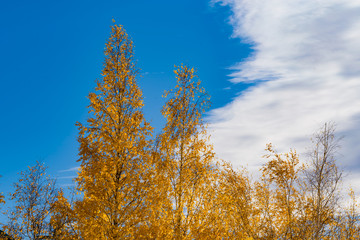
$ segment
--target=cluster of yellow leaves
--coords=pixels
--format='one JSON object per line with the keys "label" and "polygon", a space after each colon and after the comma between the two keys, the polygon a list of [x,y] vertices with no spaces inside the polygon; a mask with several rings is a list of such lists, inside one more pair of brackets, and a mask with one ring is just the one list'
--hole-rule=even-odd
{"label": "cluster of yellow leaves", "polygon": [[5,202],[5,198],[3,194],[4,193],[0,193],[0,204],[4,204]]}
{"label": "cluster of yellow leaves", "polygon": [[[219,186],[217,190],[217,209],[222,216],[217,228],[221,230],[221,239],[319,239],[343,240],[348,239],[360,239],[360,222],[357,202],[353,191],[349,192],[351,200],[348,208],[341,208],[337,205],[329,205],[329,201],[335,201],[337,196],[335,193],[331,199],[322,196],[318,204],[314,204],[312,197],[312,190],[309,185],[314,179],[309,179],[307,173],[312,172],[311,164],[307,166],[299,164],[299,157],[294,150],[284,154],[278,154],[270,143],[266,149],[268,154],[264,156],[268,161],[262,166],[262,177],[255,182],[251,181],[245,169],[235,170],[226,161],[221,168],[221,174],[218,180]],[[327,186],[333,186],[333,191],[337,192],[337,178],[333,179],[326,179]],[[321,220],[320,229],[313,227],[319,225],[314,217],[318,215]],[[314,176],[319,176],[318,171]],[[333,169],[335,174],[337,170]]]}

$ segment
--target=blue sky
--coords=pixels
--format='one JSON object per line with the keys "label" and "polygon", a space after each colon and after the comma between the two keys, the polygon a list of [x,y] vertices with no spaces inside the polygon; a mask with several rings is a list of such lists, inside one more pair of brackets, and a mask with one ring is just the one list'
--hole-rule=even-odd
{"label": "blue sky", "polygon": [[163,1],[117,1],[3,1],[0,6],[1,53],[0,59],[2,92],[0,96],[2,136],[1,141],[2,162],[0,191],[7,192],[17,177],[16,173],[39,160],[46,162],[52,175],[58,177],[58,183],[64,186],[72,182],[69,177],[76,175],[75,171],[63,171],[78,166],[75,121],[85,122],[87,114],[87,95],[95,86],[95,79],[100,77],[102,66],[104,45],[109,35],[112,17],[125,28],[135,43],[135,56],[141,69],[139,84],[143,90],[145,105],[144,111],[147,119],[159,131],[163,123],[160,109],[163,103],[161,96],[164,90],[171,88],[175,82],[173,71],[174,65],[184,63],[197,68],[199,77],[212,97],[212,108],[205,114],[215,149],[219,157],[236,165],[245,165],[254,174],[265,161],[262,157],[265,144],[271,142],[281,152],[294,148],[299,151],[302,161],[309,146],[311,134],[326,122],[332,121],[336,123],[339,136],[343,136],[338,164],[349,173],[344,181],[346,186],[352,185],[360,194],[360,153],[358,145],[360,134],[360,6],[359,0],[318,0],[314,1],[294,0],[225,0],[213,2],[203,0]]}
{"label": "blue sky", "polygon": [[61,172],[65,170],[77,166],[77,130],[74,124],[77,120],[84,122],[87,115],[88,93],[94,89],[96,79],[100,77],[103,60],[103,50],[114,18],[117,24],[123,25],[135,43],[135,54],[142,77],[138,79],[144,94],[145,106],[144,110],[148,121],[159,131],[163,122],[160,110],[163,103],[162,95],[164,91],[174,86],[175,80],[173,72],[174,66],[184,63],[196,68],[204,86],[212,96],[212,108],[223,106],[236,96],[236,91],[248,85],[232,86],[227,75],[231,72],[226,68],[248,56],[250,49],[238,39],[231,38],[232,27],[228,22],[230,7],[213,6],[207,1],[144,1],[117,1],[2,1],[0,8],[0,22],[1,36],[0,40],[1,56],[0,60],[2,93],[0,99],[2,114],[0,123],[3,127],[1,141],[2,162],[0,191],[7,193],[12,183],[17,180],[17,173],[38,160],[43,161],[49,166],[49,173],[59,178],[57,183],[65,185],[71,182],[69,177],[75,175],[75,171]]}

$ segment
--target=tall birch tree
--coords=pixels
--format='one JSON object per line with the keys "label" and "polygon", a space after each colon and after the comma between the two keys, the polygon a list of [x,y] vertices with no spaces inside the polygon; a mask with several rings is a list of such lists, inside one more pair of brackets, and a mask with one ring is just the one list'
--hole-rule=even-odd
{"label": "tall birch tree", "polygon": [[159,193],[163,197],[158,206],[158,221],[154,221],[154,229],[158,229],[157,237],[161,239],[192,239],[211,238],[214,230],[213,188],[215,180],[215,175],[217,166],[214,161],[214,155],[213,148],[209,141],[205,126],[202,120],[202,116],[209,103],[208,96],[200,85],[200,81],[195,81],[195,73],[194,69],[183,65],[175,69],[177,81],[175,89],[166,93],[164,97],[170,97],[163,108],[162,113],[166,119],[166,123],[162,133],[158,138],[158,150],[159,154],[158,163],[158,170],[161,174],[162,178]]}
{"label": "tall birch tree", "polygon": [[143,105],[142,92],[138,87],[136,78],[138,71],[134,61],[133,52],[133,43],[121,25],[113,25],[111,29],[111,35],[106,45],[104,67],[102,73],[102,79],[98,81],[94,93],[90,93],[88,97],[90,101],[89,110],[90,115],[86,124],[76,123],[79,129],[80,159],[81,167],[76,181],[82,198],[74,203],[74,218],[81,239],[134,239],[139,226],[144,222],[144,210],[147,204],[148,188],[150,181],[147,175],[149,167],[149,147],[152,128],[145,120],[142,110]]}

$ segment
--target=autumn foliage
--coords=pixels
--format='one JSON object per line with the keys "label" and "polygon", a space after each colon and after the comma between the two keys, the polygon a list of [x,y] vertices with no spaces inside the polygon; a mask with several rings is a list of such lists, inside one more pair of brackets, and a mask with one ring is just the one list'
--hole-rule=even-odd
{"label": "autumn foliage", "polygon": [[[76,188],[72,197],[55,187],[55,182],[45,174],[45,167],[40,163],[21,173],[11,197],[15,202],[15,207],[9,214],[9,222],[3,226],[8,236],[14,239],[155,239],[354,239],[360,239],[359,210],[353,190],[349,194],[350,202],[345,206],[340,204],[340,186],[342,174],[336,164],[338,143],[333,124],[326,124],[314,136],[308,159],[301,159],[295,150],[279,154],[271,143],[266,146],[265,164],[260,168],[260,177],[254,180],[245,168],[235,169],[230,163],[217,159],[203,120],[203,115],[209,105],[209,97],[202,87],[194,69],[184,65],[175,67],[176,87],[163,95],[166,100],[161,112],[166,121],[161,132],[153,137],[153,129],[146,120],[142,111],[143,103],[142,92],[137,84],[138,70],[134,60],[132,42],[122,26],[114,25],[111,29],[111,36],[106,44],[104,65],[101,79],[97,81],[95,91],[89,94],[89,116],[86,123],[77,123],[79,131],[79,156],[80,169],[75,180]],[[0,194],[0,204],[5,199]]]}

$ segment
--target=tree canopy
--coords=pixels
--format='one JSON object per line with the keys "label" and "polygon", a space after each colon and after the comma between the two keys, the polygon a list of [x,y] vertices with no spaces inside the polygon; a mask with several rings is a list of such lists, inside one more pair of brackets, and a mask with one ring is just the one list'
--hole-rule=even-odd
{"label": "tree canopy", "polygon": [[[0,233],[1,239],[157,239],[275,239],[360,239],[360,225],[358,207],[353,189],[349,193],[350,203],[346,206],[339,205],[340,185],[343,175],[337,163],[341,160],[336,153],[339,143],[333,124],[327,123],[314,134],[308,159],[301,159],[295,150],[280,154],[270,142],[266,147],[265,164],[259,169],[261,176],[254,180],[245,168],[236,169],[225,160],[218,160],[202,117],[210,103],[209,96],[201,85],[194,68],[184,65],[175,67],[176,86],[164,94],[165,102],[161,112],[166,121],[159,135],[153,136],[153,129],[146,120],[142,110],[144,104],[141,90],[138,85],[138,69],[134,60],[133,43],[122,26],[114,24],[111,28],[111,34],[104,51],[105,57],[101,79],[97,80],[94,92],[89,94],[89,113],[86,123],[77,123],[78,128],[79,156],[80,168],[75,179],[75,195],[69,196],[55,186],[55,181],[45,173],[46,167],[39,163],[20,174],[20,179],[15,184],[15,192],[10,195],[16,206],[8,214],[9,220]],[[0,193],[0,204],[4,202],[4,196]]]}

